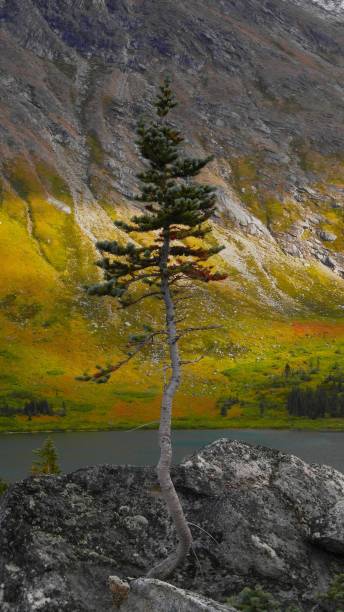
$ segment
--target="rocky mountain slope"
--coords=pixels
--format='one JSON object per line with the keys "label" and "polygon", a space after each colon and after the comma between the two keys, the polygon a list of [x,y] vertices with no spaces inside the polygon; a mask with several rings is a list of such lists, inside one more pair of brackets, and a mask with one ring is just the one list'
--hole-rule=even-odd
{"label": "rocky mountain slope", "polygon": [[[224,439],[213,443],[186,460],[174,469],[174,478],[193,532],[195,555],[190,554],[186,564],[172,579],[175,584],[209,596],[220,602],[248,586],[254,587],[258,583],[274,595],[284,609],[292,603],[302,610],[311,610],[336,574],[344,571],[343,509],[344,475],[327,466],[309,465],[295,457],[273,450]],[[113,610],[107,577],[116,573],[123,578],[142,576],[156,559],[165,555],[174,538],[164,505],[156,488],[156,475],[153,468],[98,466],[63,476],[31,478],[12,486],[1,500],[0,511],[0,585],[0,604],[2,612],[106,611]]]}
{"label": "rocky mountain slope", "polygon": [[[340,213],[343,196],[341,183],[343,140],[343,30],[340,22],[333,23],[326,15],[313,10],[314,3],[256,2],[252,0],[244,5],[233,1],[182,5],[177,3],[70,1],[50,2],[30,0],[26,4],[2,1],[0,17],[2,25],[1,134],[3,192],[27,200],[33,195],[44,197],[62,216],[70,214],[73,202],[75,217],[83,232],[91,239],[97,232],[97,226],[107,223],[105,204],[118,210],[124,199],[135,192],[135,172],[138,162],[133,140],[133,128],[138,117],[150,110],[154,87],[163,73],[171,73],[181,102],[177,118],[186,130],[190,144],[200,152],[214,153],[216,158],[208,178],[220,186],[221,212],[250,232],[275,241],[296,256],[308,251],[329,264],[324,255],[329,252],[335,256],[341,241]],[[306,228],[311,235],[303,240]]]}
{"label": "rocky mountain slope", "polygon": [[343,20],[343,16],[344,6],[343,0],[299,0],[301,5],[308,6],[313,2],[314,6],[326,11],[328,14],[341,21]]}
{"label": "rocky mountain slope", "polygon": [[[215,224],[216,239],[227,247],[218,263],[231,274],[223,290],[209,289],[211,296],[226,321],[233,316],[233,307],[251,314],[273,313],[300,317],[311,314],[341,316],[344,267],[343,246],[344,160],[344,35],[340,2],[281,0],[158,2],[154,0],[25,0],[0,0],[0,70],[1,236],[0,257],[7,264],[1,273],[0,306],[4,343],[5,395],[15,387],[33,388],[39,378],[49,388],[48,371],[75,370],[85,365],[87,355],[107,348],[102,330],[108,323],[108,309],[86,303],[81,286],[93,277],[94,241],[99,236],[116,236],[111,221],[115,218],[126,218],[134,206],[132,198],[136,188],[135,175],[140,165],[133,139],[137,118],[150,114],[156,86],[165,73],[171,74],[180,104],[174,117],[187,134],[187,148],[197,154],[212,153],[216,158],[202,177],[218,187],[219,209]],[[110,344],[118,343],[119,318],[115,318]],[[56,385],[62,393],[70,383]]]}

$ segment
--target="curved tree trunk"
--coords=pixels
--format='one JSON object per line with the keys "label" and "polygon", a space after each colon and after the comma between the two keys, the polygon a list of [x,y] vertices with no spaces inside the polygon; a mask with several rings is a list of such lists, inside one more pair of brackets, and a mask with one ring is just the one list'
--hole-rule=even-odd
{"label": "curved tree trunk", "polygon": [[171,376],[168,382],[164,387],[161,410],[159,433],[160,458],[157,468],[157,472],[162,495],[172,519],[177,533],[178,541],[177,549],[168,557],[148,572],[148,577],[167,578],[184,560],[189,551],[192,544],[192,535],[186,519],[177,493],[171,478],[170,471],[172,460],[171,425],[173,400],[181,379],[181,370],[174,307],[169,284],[168,267],[168,262],[170,243],[169,231],[165,230],[160,264],[161,280],[161,289],[166,311],[166,327],[168,340],[171,370]]}

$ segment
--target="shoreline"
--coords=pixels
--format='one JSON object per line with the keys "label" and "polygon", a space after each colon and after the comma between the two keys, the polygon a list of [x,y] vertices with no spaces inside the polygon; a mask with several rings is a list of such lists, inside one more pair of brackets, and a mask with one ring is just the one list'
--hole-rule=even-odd
{"label": "shoreline", "polygon": [[[105,464],[120,465],[156,465],[159,457],[157,431],[152,429],[143,434],[139,430],[137,435],[129,436],[122,430],[100,431],[88,430],[87,434],[77,431],[54,432],[46,429],[38,436],[33,434],[40,433],[31,431],[31,435],[17,435],[8,432],[0,437],[0,477],[6,481],[13,482],[27,477],[34,458],[34,453],[44,442],[48,436],[54,441],[63,473],[70,473],[85,467]],[[332,431],[318,431],[266,429],[254,430],[246,428],[228,429],[181,429],[173,431],[173,464],[178,463],[201,448],[220,439],[236,440],[255,446],[273,448],[300,458],[308,464],[314,463],[330,465],[344,474],[344,463],[343,446],[344,432],[335,432],[342,434],[338,436],[331,435]]]}
{"label": "shoreline", "polygon": [[[344,433],[344,423],[343,425],[343,429],[318,429],[303,427],[291,427],[287,428],[266,426],[253,428],[253,427],[238,426],[234,427],[196,427],[192,428],[188,427],[182,428],[183,427],[172,428],[172,432],[179,431],[221,431],[225,430],[232,431],[245,431],[249,432],[260,431],[296,432],[319,433],[330,433],[337,434]],[[87,433],[106,433],[115,432],[132,433],[136,431],[157,431],[158,427],[143,427],[131,429],[120,428],[96,429],[68,429],[64,430],[52,429],[42,430],[20,431],[0,431],[0,436],[21,435],[54,434],[61,434],[78,433],[82,434]]]}

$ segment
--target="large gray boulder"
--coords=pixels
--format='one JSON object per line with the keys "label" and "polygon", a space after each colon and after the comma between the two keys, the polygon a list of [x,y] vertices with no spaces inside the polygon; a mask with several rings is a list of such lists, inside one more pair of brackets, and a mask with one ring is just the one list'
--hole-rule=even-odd
{"label": "large gray boulder", "polygon": [[[344,571],[343,535],[344,491],[344,475],[327,466],[309,465],[296,457],[274,450],[229,440],[219,440],[191,456],[174,469],[174,479],[194,535],[194,548],[183,568],[173,576],[171,583],[222,602],[245,587],[260,584],[281,602],[294,602],[307,611],[326,589],[335,574]],[[6,612],[65,612],[109,611],[113,609],[108,582],[109,575],[140,577],[174,545],[174,532],[159,493],[154,468],[99,466],[56,477],[30,478],[12,486],[2,499],[0,510],[0,597],[0,610]]]}

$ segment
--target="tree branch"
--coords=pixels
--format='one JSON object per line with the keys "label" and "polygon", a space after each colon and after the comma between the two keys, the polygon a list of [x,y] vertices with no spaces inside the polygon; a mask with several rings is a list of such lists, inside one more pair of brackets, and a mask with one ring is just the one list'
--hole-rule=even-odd
{"label": "tree branch", "polygon": [[178,338],[179,338],[188,333],[194,332],[197,331],[202,331],[215,329],[219,329],[223,328],[223,325],[208,325],[210,326],[191,327],[182,329],[182,330],[178,332]]}
{"label": "tree branch", "polygon": [[197,524],[190,522],[187,523],[190,525],[196,527],[200,530],[206,534],[219,546],[220,546],[220,543],[207,531]]}
{"label": "tree branch", "polygon": [[145,423],[139,426],[129,430],[127,430],[123,433],[130,433],[138,430],[153,424],[156,424],[160,422],[158,421],[151,421],[153,422]]}
{"label": "tree branch", "polygon": [[158,278],[160,276],[159,273],[154,273],[152,272],[151,274],[147,274],[138,276],[133,276],[126,284],[127,288],[128,287],[134,283],[142,280],[154,278]]}
{"label": "tree branch", "polygon": [[[206,357],[203,355],[193,360],[188,360],[180,361],[180,364],[181,366],[186,365],[190,365],[195,364],[199,362]],[[165,371],[170,368],[171,368],[171,365],[165,365],[163,369],[164,369],[164,377],[165,375]]]}
{"label": "tree branch", "polygon": [[136,349],[132,352],[124,359],[120,361],[115,365],[111,365],[105,368],[99,368],[99,370],[92,375],[85,374],[85,375],[75,378],[80,381],[86,382],[90,381],[98,383],[107,383],[112,373],[116,371],[133,359],[147,344],[153,341],[156,336],[165,334],[165,331],[155,331],[146,336],[144,340],[137,345]]}
{"label": "tree branch", "polygon": [[184,366],[185,365],[192,365],[198,363],[203,359],[205,358],[205,355],[200,356],[200,357],[193,360],[188,360],[182,361],[181,360],[180,365]]}
{"label": "tree branch", "polygon": [[161,293],[160,291],[156,291],[154,292],[150,292],[143,295],[135,300],[129,301],[131,302],[122,303],[119,309],[124,309],[131,306],[136,304],[145,299],[150,297],[157,296],[161,297]]}

